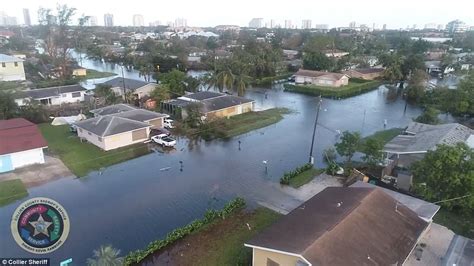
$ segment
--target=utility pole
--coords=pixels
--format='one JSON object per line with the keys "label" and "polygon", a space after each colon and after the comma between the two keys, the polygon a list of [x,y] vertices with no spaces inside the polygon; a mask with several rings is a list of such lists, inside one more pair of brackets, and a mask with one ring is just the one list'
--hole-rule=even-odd
{"label": "utility pole", "polygon": [[316,116],[313,131],[311,145],[309,157],[309,163],[313,165],[314,165],[314,161],[313,152],[314,142],[316,131],[319,115],[319,114],[321,107],[321,103],[322,101],[321,94],[318,98],[318,104]]}
{"label": "utility pole", "polygon": [[121,66],[122,79],[123,89],[123,98],[126,103],[129,103],[127,102],[126,91],[125,83],[124,74],[123,65],[119,65]]}

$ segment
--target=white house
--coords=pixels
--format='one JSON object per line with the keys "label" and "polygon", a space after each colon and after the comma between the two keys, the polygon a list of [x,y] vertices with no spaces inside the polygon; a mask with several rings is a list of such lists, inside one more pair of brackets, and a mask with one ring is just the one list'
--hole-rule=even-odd
{"label": "white house", "polygon": [[134,94],[140,99],[144,96],[149,96],[151,92],[155,89],[157,84],[143,81],[119,77],[116,77],[101,84],[110,86],[117,96],[123,96],[124,92],[128,92],[130,91]]}
{"label": "white house", "polygon": [[23,63],[24,60],[13,56],[2,54],[0,54],[0,81],[11,81],[26,80],[26,78]]}
{"label": "white house", "polygon": [[59,105],[67,103],[72,103],[83,102],[85,99],[85,93],[87,90],[83,87],[77,84],[75,85],[71,85],[55,87],[44,88],[38,89],[32,89],[24,91],[23,90],[24,94],[15,100],[18,105],[21,106],[25,105],[27,102],[32,100],[37,101],[45,105]]}
{"label": "white house", "polygon": [[23,118],[14,118],[16,119],[4,120],[0,120],[0,173],[8,172],[27,165],[36,164],[42,164],[45,162],[44,158],[43,149],[47,147],[47,142],[45,141],[36,125]]}

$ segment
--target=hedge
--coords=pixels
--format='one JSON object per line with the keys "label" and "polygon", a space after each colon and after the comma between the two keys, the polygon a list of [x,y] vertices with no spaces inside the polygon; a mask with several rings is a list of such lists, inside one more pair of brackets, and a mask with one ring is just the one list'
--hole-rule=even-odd
{"label": "hedge", "polygon": [[127,265],[137,264],[153,253],[158,251],[172,244],[190,234],[217,220],[218,218],[225,219],[230,215],[239,210],[245,207],[245,200],[238,197],[231,201],[226,204],[223,209],[219,210],[207,210],[203,218],[195,220],[185,226],[176,229],[167,234],[164,239],[156,240],[152,242],[143,250],[138,250],[131,252],[125,257],[124,264]]}
{"label": "hedge", "polygon": [[357,81],[351,81],[347,87],[336,88],[315,86],[313,85],[302,85],[284,84],[285,91],[317,96],[321,95],[322,97],[331,98],[346,98],[361,94],[375,89],[379,87],[384,82],[380,81],[370,81],[362,83]]}
{"label": "hedge", "polygon": [[256,80],[252,81],[252,85],[257,85],[255,86],[262,85],[268,85],[272,83],[273,81],[285,79],[285,80],[292,76],[292,73],[286,73],[284,74],[278,75],[276,76],[266,77],[259,79],[254,79]]}
{"label": "hedge", "polygon": [[280,184],[288,185],[290,184],[290,180],[303,172],[308,170],[312,168],[313,166],[312,164],[308,163],[300,167],[297,167],[294,171],[286,172],[280,180]]}

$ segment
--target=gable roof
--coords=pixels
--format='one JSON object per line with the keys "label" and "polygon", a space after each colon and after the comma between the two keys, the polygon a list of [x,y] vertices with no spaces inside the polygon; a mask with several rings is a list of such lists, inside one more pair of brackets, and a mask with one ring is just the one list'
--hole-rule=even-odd
{"label": "gable roof", "polygon": [[128,90],[135,90],[142,87],[152,83],[147,82],[139,80],[124,78],[120,77],[116,77],[103,83],[102,84],[111,86],[112,88],[116,87],[123,88],[125,83],[125,88]]}
{"label": "gable roof", "polygon": [[47,147],[47,143],[41,134],[39,130],[36,125],[25,119],[21,118],[16,118],[14,119],[4,120],[0,120],[0,155],[29,150],[39,148]]}
{"label": "gable roof", "polygon": [[181,97],[189,98],[195,100],[203,100],[218,97],[223,96],[226,94],[216,92],[208,91],[203,91],[199,92],[190,94],[188,94]]}
{"label": "gable roof", "polygon": [[40,99],[54,97],[58,97],[63,93],[70,93],[75,92],[86,91],[87,89],[78,84],[73,84],[75,85],[71,85],[52,87],[36,89],[32,89],[23,91],[23,93],[27,96],[32,98],[33,99]]}
{"label": "gable roof", "polygon": [[402,154],[405,153],[422,153],[430,150],[434,150],[438,144],[454,145],[460,142],[466,142],[470,136],[474,134],[474,130],[471,129],[461,124],[455,123],[436,125],[431,125],[415,122],[411,122],[408,126],[405,132],[411,135],[399,135],[394,138],[385,145],[383,150],[386,152]]}
{"label": "gable roof", "polygon": [[137,121],[143,122],[159,118],[166,117],[167,115],[143,109],[134,109],[136,110],[131,110],[129,111],[112,114],[110,115],[113,116],[120,117],[129,119]]}
{"label": "gable roof", "polygon": [[316,71],[311,70],[299,69],[295,74],[295,76],[301,76],[308,77],[325,79],[334,80],[339,80],[344,77],[349,77],[345,74],[337,73],[330,72]]}
{"label": "gable roof", "polygon": [[98,115],[107,115],[119,113],[133,110],[137,110],[138,108],[134,106],[127,104],[114,104],[116,105],[112,105],[101,108],[90,110],[91,113]]}
{"label": "gable roof", "polygon": [[4,54],[0,54],[0,61],[1,63],[18,62],[22,62],[25,60],[16,57]]}
{"label": "gable roof", "polygon": [[97,136],[104,137],[127,132],[143,128],[151,127],[151,125],[146,123],[129,119],[117,116],[101,116],[77,122],[74,124],[79,128],[81,128],[97,135]]}
{"label": "gable roof", "polygon": [[300,255],[313,265],[365,265],[369,264],[386,265],[401,265],[411,252],[421,234],[428,224],[415,213],[379,189],[371,188],[358,188],[328,187],[292,211],[248,242],[248,246],[266,248]]}
{"label": "gable roof", "polygon": [[201,102],[204,104],[204,111],[207,112],[215,111],[227,108],[245,103],[253,102],[253,100],[237,96],[231,95],[224,95],[224,96],[206,99]]}

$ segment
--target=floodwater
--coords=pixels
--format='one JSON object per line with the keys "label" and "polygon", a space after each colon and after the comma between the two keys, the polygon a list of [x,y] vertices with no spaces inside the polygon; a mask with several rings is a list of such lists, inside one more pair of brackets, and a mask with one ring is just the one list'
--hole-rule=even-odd
{"label": "floodwater", "polygon": [[[257,202],[269,202],[283,205],[296,200],[281,192],[278,181],[283,173],[307,162],[317,102],[315,97],[283,92],[281,85],[275,85],[272,89],[255,88],[248,91],[246,97],[255,99],[257,109],[265,109],[273,107],[286,107],[294,110],[279,123],[227,140],[218,140],[190,145],[186,139],[179,139],[176,150],[166,153],[156,152],[107,168],[102,173],[94,172],[82,179],[63,179],[30,189],[28,198],[37,197],[49,197],[61,203],[69,214],[71,225],[69,237],[63,246],[51,254],[40,256],[29,254],[15,243],[10,233],[10,221],[14,210],[24,199],[0,208],[0,257],[50,257],[54,266],[66,258],[73,258],[73,265],[84,265],[87,258],[92,256],[93,250],[104,244],[111,244],[122,251],[123,256],[133,250],[144,247],[151,241],[164,237],[166,233],[195,219],[201,217],[207,208],[220,208],[231,198],[242,195],[250,205],[255,206]],[[405,103],[400,100],[388,102],[386,98],[387,90],[382,86],[377,90],[344,100],[323,99],[315,141],[314,152],[317,166],[323,166],[321,151],[333,145],[337,139],[336,131],[357,130],[367,135],[383,129],[384,118],[388,122],[387,127],[404,127],[414,117],[420,114],[420,110],[409,106],[404,114]],[[263,164],[264,160],[268,162],[267,172]],[[239,150],[238,140],[242,145]]]}

